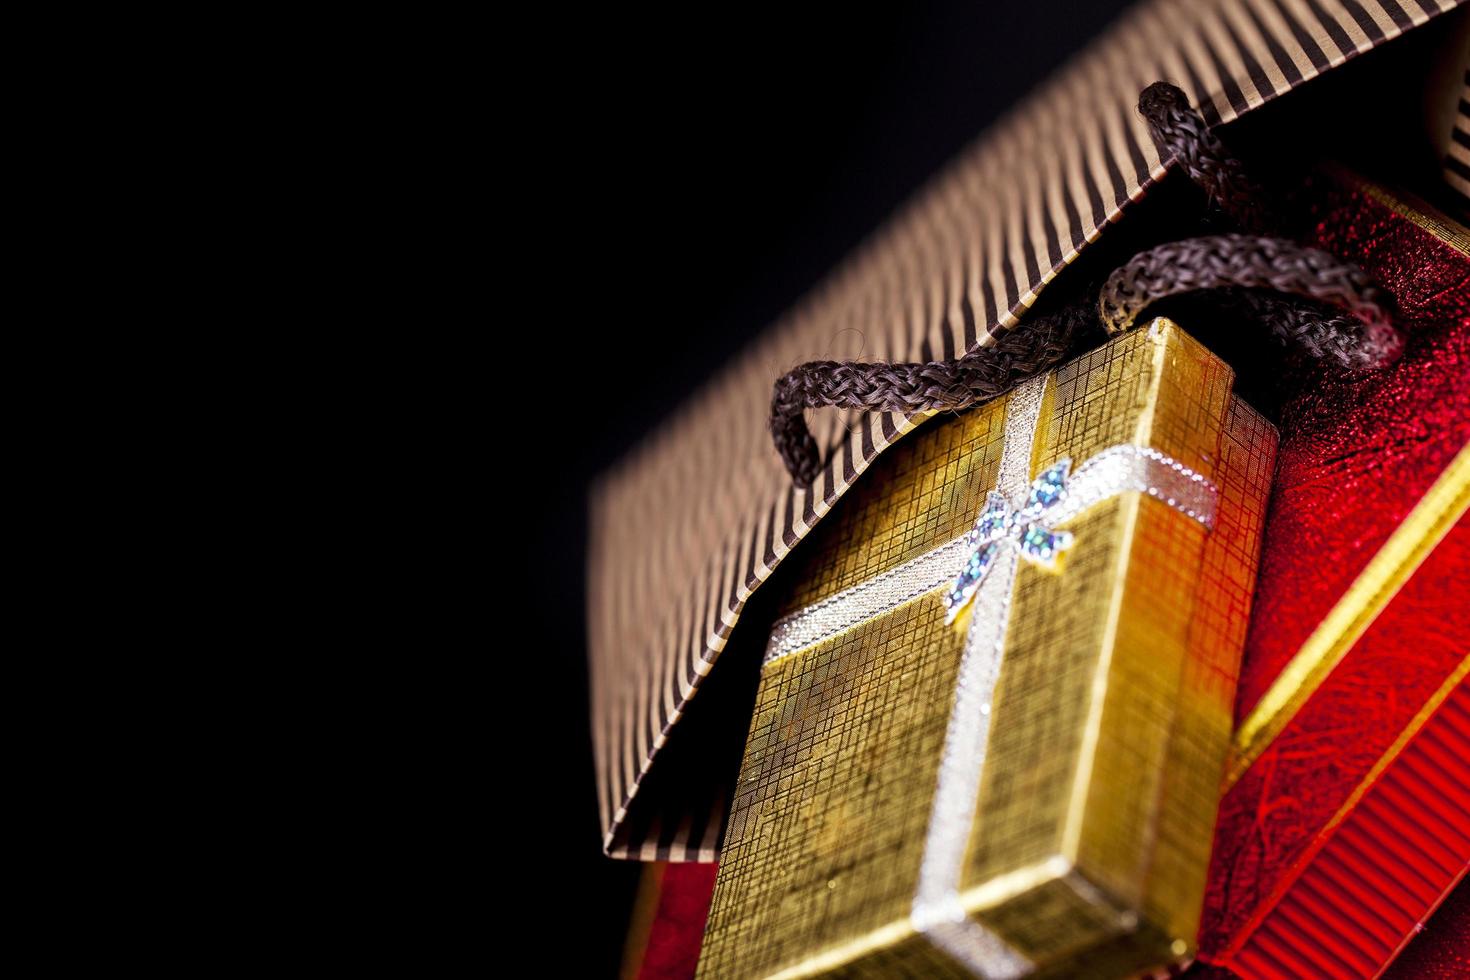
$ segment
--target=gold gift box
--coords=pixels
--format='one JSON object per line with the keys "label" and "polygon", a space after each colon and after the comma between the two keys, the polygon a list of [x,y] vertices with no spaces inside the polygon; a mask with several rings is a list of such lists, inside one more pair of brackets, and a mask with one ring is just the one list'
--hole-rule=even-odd
{"label": "gold gift box", "polygon": [[[1275,429],[1232,393],[1232,370],[1174,324],[1158,320],[1054,371],[1032,394],[1031,452],[1007,446],[1008,417],[1013,442],[1019,393],[946,421],[933,421],[890,451],[817,533],[789,587],[762,674],[722,855],[699,968],[699,976],[1124,976],[1192,953],[1231,726],[1232,705],[1276,443]],[[976,716],[956,685],[980,608],[946,625],[945,586],[903,577],[969,530],[997,484],[1006,452],[1019,453],[1028,479],[1063,458],[1082,462],[1117,445],[1150,447],[1217,486],[1212,530],[1163,499],[1136,490],[1114,494],[1064,525],[1074,538],[1056,570],[1018,561],[980,728],[981,755],[955,749],[953,728]],[[835,616],[819,640],[792,649],[792,625]],[[976,789],[956,812],[954,775],[973,762]],[[882,611],[845,625],[840,613],[884,594]],[[951,878],[938,905],[934,881]],[[956,844],[948,867],[940,839]]]}

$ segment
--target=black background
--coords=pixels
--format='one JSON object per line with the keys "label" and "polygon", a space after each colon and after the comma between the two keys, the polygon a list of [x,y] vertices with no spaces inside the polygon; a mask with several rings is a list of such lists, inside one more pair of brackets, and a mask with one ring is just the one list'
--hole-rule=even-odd
{"label": "black background", "polygon": [[827,271],[936,171],[1068,55],[1096,37],[1124,3],[1034,0],[1023,4],[941,3],[873,11],[859,6],[744,5],[718,15],[678,8],[576,17],[574,41],[548,70],[572,82],[539,120],[535,180],[548,215],[530,244],[546,281],[555,284],[538,312],[552,330],[580,338],[561,371],[569,384],[553,409],[528,417],[523,453],[540,472],[536,496],[546,511],[523,529],[531,614],[554,627],[535,664],[563,679],[564,724],[542,726],[525,762],[534,790],[516,795],[529,812],[513,834],[526,842],[532,918],[550,929],[553,961],[573,976],[613,976],[617,969],[639,869],[602,857],[588,729],[583,580],[586,485]]}

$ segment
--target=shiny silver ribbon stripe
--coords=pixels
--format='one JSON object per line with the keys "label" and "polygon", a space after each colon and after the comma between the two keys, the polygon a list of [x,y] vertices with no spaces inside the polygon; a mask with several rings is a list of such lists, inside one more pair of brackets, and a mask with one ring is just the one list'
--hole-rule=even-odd
{"label": "shiny silver ribbon stripe", "polygon": [[909,561],[777,621],[770,636],[763,665],[840,633],[851,627],[927,594],[950,582],[969,551],[969,540],[962,536]]}
{"label": "shiny silver ribbon stripe", "polygon": [[[963,858],[973,823],[983,765],[987,749],[992,698],[999,673],[1019,552],[1014,547],[1002,547],[973,595],[970,621],[949,718],[918,883],[910,914],[911,924],[939,947],[983,978],[1014,978],[1030,972],[1031,962],[992,931],[966,915],[959,894]],[[1042,375],[1018,387],[1008,406],[996,489],[1011,503],[1023,497],[1029,480],[1032,449],[1048,376]]]}
{"label": "shiny silver ribbon stripe", "polygon": [[[1033,969],[1030,961],[990,930],[966,915],[960,899],[960,874],[973,823],[988,740],[992,699],[999,675],[1020,552],[1015,546],[1001,547],[975,593],[946,735],[918,883],[909,918],[914,928],[978,976],[992,980],[1022,977]],[[973,546],[967,534],[822,601],[782,618],[775,624],[764,659],[764,666],[950,584]],[[1048,526],[1057,527],[1107,499],[1129,491],[1147,494],[1211,528],[1219,493],[1208,480],[1153,448],[1122,444],[1100,451],[1069,476],[1064,497],[1046,511]],[[1007,410],[997,490],[1017,507],[1028,489],[1030,462],[1049,375],[1031,379],[1013,392]]]}

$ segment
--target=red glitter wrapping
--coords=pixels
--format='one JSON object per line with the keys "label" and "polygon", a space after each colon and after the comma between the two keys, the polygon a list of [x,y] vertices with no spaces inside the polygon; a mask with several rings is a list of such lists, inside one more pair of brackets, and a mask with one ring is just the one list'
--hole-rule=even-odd
{"label": "red glitter wrapping", "polygon": [[640,980],[689,980],[695,973],[705,924],[712,901],[717,865],[713,863],[670,863],[664,868],[657,905],[641,960],[637,965],[636,977]]}
{"label": "red glitter wrapping", "polygon": [[[1311,844],[1409,722],[1465,655],[1470,619],[1461,573],[1470,563],[1470,522],[1462,520],[1444,539],[1294,719],[1222,801],[1201,937],[1205,955],[1218,955],[1241,939],[1240,931],[1300,855]],[[1460,814],[1463,832],[1470,835],[1470,811]],[[1412,835],[1413,826],[1393,832]]]}
{"label": "red glitter wrapping", "polygon": [[1237,721],[1249,712],[1323,618],[1470,437],[1470,259],[1362,192],[1331,188],[1321,195],[1310,242],[1363,267],[1397,295],[1401,321],[1409,330],[1409,344],[1403,359],[1394,368],[1354,378],[1333,366],[1320,366],[1302,378],[1296,395],[1284,402],[1279,423],[1282,437],[1244,666],[1237,697]]}
{"label": "red glitter wrapping", "polygon": [[[1330,830],[1287,820],[1271,821],[1269,810],[1311,812],[1313,802],[1298,804],[1297,782],[1313,792],[1331,780],[1305,777],[1315,764],[1351,780],[1356,759],[1371,770],[1373,751],[1405,726],[1397,722],[1343,741],[1338,752],[1322,751],[1336,744],[1347,724],[1324,716],[1323,702],[1339,711],[1351,695],[1338,694],[1308,703],[1309,715],[1288,729],[1271,755],[1270,771],[1244,796],[1269,812],[1250,827],[1253,835],[1277,834],[1270,848],[1260,846],[1261,835],[1248,839],[1231,871],[1255,887],[1280,884],[1284,887],[1266,902],[1240,888],[1232,892],[1231,914],[1255,913],[1247,927],[1232,935],[1227,962],[1245,977],[1372,976],[1390,959],[1463,872],[1470,857],[1470,763],[1462,749],[1470,740],[1470,685],[1461,683]],[[1444,614],[1457,586],[1453,574],[1470,556],[1470,524],[1462,523],[1435,552],[1371,629],[1344,667],[1353,667],[1351,682],[1333,678],[1334,692],[1366,691],[1362,683],[1377,685],[1376,696],[1388,709],[1373,711],[1373,718],[1413,711],[1410,699],[1382,681],[1396,650],[1423,639],[1419,617]],[[1436,649],[1463,655],[1463,642],[1448,634],[1470,614],[1456,612],[1455,623],[1434,627],[1445,635],[1434,640]],[[1304,843],[1311,849],[1291,868],[1260,863],[1277,853],[1296,853]],[[1438,689],[1451,668],[1433,681]]]}
{"label": "red glitter wrapping", "polygon": [[[1318,180],[1312,242],[1361,265],[1398,295],[1401,321],[1409,330],[1409,347],[1398,366],[1355,379],[1320,369],[1284,400],[1280,424],[1282,437],[1236,711],[1237,722],[1246,716],[1315,629],[1470,437],[1470,260],[1370,195]],[[1470,529],[1463,520],[1436,549],[1222,802],[1200,942],[1202,959],[1227,960],[1242,931],[1399,734],[1465,655],[1470,609],[1463,573],[1470,559]],[[1470,813],[1461,815],[1470,834]]]}

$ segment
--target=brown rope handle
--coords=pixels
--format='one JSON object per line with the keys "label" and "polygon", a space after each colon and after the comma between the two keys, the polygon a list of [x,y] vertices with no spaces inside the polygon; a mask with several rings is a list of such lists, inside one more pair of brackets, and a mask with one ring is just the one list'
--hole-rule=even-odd
{"label": "brown rope handle", "polygon": [[1242,231],[1254,234],[1265,234],[1272,230],[1274,224],[1270,217],[1269,194],[1249,176],[1240,160],[1234,157],[1191,105],[1184,92],[1172,84],[1158,80],[1140,92],[1138,110],[1148,124],[1150,136],[1162,160],[1178,166],[1206,195],[1209,203],[1222,209]]}
{"label": "brown rope handle", "polygon": [[1086,329],[1097,327],[1092,303],[1086,303],[1028,321],[1026,329],[1000,334],[993,346],[978,349],[958,358],[923,363],[807,362],[777,380],[771,405],[770,428],[775,446],[797,486],[808,487],[819,472],[819,450],[805,423],[804,408],[837,407],[906,413],[963,409],[1006,393],[1022,381],[1054,365],[1070,351],[1076,338]]}
{"label": "brown rope handle", "polygon": [[[1277,336],[1294,341],[1317,358],[1331,358],[1351,370],[1379,367],[1399,356],[1404,340],[1391,321],[1392,296],[1376,286],[1363,271],[1326,253],[1263,234],[1270,226],[1267,198],[1176,87],[1158,81],[1142,91],[1138,108],[1162,157],[1180,166],[1247,234],[1218,235],[1168,243],[1141,253],[1111,273],[1096,299],[1045,317],[1036,317],[959,358],[924,363],[808,362],[782,376],[775,384],[769,421],[774,445],[797,486],[808,488],[820,470],[819,448],[806,426],[805,408],[836,407],[908,413],[968,408],[997,397],[1063,359],[1087,329],[1099,323],[1111,334],[1131,328],[1146,307],[1160,299],[1198,290],[1217,290],[1252,317],[1268,323]],[[1347,314],[1323,310],[1323,303]]]}
{"label": "brown rope handle", "polygon": [[1262,302],[1247,295],[1242,299],[1249,310],[1270,313],[1266,320],[1279,335],[1296,341],[1314,357],[1331,357],[1354,371],[1392,362],[1402,351],[1403,339],[1391,320],[1392,295],[1378,288],[1364,271],[1325,252],[1272,237],[1231,234],[1169,242],[1138,254],[1110,274],[1099,293],[1099,319],[1110,336],[1130,329],[1144,309],[1160,299],[1198,290],[1232,288],[1267,290],[1336,307],[1351,316],[1327,316],[1280,301]]}

